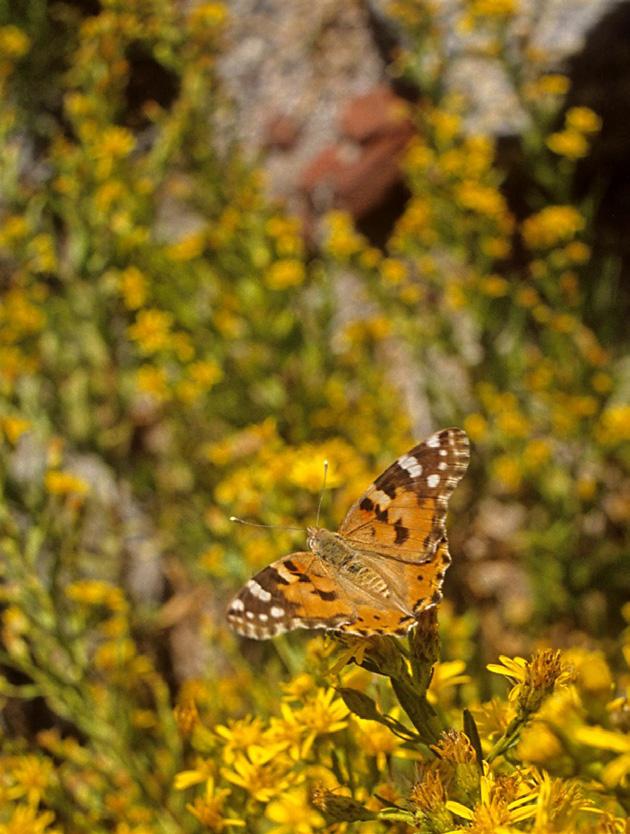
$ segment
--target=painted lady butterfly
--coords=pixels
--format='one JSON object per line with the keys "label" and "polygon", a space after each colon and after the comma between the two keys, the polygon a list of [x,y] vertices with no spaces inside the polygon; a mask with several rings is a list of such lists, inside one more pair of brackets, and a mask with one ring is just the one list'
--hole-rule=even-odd
{"label": "painted lady butterfly", "polygon": [[405,634],[415,623],[421,612],[439,602],[444,574],[451,560],[448,550],[445,522],[449,497],[466,471],[469,459],[469,441],[465,432],[457,428],[449,428],[438,432],[399,458],[377,478],[349,510],[337,533],[321,528],[307,528],[309,552],[293,553],[267,566],[249,581],[232,601],[227,612],[227,620],[237,632],[250,638],[265,639],[296,628],[321,628],[354,635]]}

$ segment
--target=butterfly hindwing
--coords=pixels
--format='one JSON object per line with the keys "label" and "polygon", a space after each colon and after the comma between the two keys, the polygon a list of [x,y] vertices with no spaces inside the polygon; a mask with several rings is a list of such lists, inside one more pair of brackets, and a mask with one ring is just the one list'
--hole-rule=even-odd
{"label": "butterfly hindwing", "polygon": [[295,628],[334,628],[354,618],[354,609],[350,602],[341,595],[337,584],[330,571],[317,556],[310,552],[296,552],[267,566],[249,580],[228,607],[227,618],[231,626],[242,635],[257,639],[269,638]]}
{"label": "butterfly hindwing", "polygon": [[359,549],[371,550],[407,562],[421,562],[430,560],[445,533],[445,522],[449,497],[467,469],[469,458],[469,442],[465,432],[456,428],[448,428],[438,432],[400,457],[372,483],[363,496],[358,499],[348,512],[339,529],[340,534]]}

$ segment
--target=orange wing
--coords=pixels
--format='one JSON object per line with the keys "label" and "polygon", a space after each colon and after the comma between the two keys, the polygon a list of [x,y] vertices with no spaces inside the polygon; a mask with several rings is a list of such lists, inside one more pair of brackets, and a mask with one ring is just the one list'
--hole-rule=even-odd
{"label": "orange wing", "polygon": [[338,532],[360,551],[371,551],[404,562],[417,564],[432,560],[439,543],[446,535],[445,522],[449,498],[465,472],[469,461],[469,441],[465,432],[457,428],[449,428],[438,432],[400,457],[383,473],[374,482],[349,510]]}
{"label": "orange wing", "polygon": [[[230,604],[227,613],[228,622],[241,635],[256,639],[266,639],[296,628],[325,629],[363,636],[378,634],[405,634],[417,619],[410,611],[405,611],[393,600],[375,596],[355,585],[341,575],[334,576],[320,558],[308,552],[297,552],[277,561],[262,570],[248,582]],[[410,587],[418,588],[418,567],[413,565],[413,577],[409,577]],[[421,586],[430,594],[430,582]]]}

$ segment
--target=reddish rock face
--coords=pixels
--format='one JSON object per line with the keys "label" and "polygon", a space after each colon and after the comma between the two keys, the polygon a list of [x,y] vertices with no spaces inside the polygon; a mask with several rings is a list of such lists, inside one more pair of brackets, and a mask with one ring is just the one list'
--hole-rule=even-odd
{"label": "reddish rock face", "polygon": [[292,149],[295,145],[298,139],[300,132],[300,125],[290,115],[282,113],[277,113],[272,116],[266,125],[264,143],[265,148],[287,151]]}
{"label": "reddish rock face", "polygon": [[405,115],[406,111],[406,103],[396,96],[390,87],[383,83],[366,94],[354,99],[347,104],[340,118],[340,129],[343,136],[360,144],[364,144],[380,136],[400,133],[401,129],[408,129],[410,125]]}
{"label": "reddish rock face", "polygon": [[414,131],[413,125],[405,115],[405,104],[384,84],[348,103],[340,118],[340,140],[321,151],[303,171],[298,186],[304,195],[308,204],[307,221],[320,211],[332,208],[341,208],[349,212],[356,219],[360,219],[384,202],[391,190],[402,183],[399,163],[405,148]]}

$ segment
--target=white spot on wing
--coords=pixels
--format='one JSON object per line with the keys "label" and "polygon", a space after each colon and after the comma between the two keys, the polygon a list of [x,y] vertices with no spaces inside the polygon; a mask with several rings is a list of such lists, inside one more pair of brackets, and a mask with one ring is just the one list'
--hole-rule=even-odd
{"label": "white spot on wing", "polygon": [[443,471],[447,469],[448,468],[448,464],[444,461],[440,461],[437,466],[439,470]]}
{"label": "white spot on wing", "polygon": [[423,468],[421,464],[413,457],[408,455],[404,455],[397,459],[398,465],[407,472],[412,477],[418,477],[422,474]]}
{"label": "white spot on wing", "polygon": [[391,502],[391,498],[384,492],[380,490],[375,490],[371,496],[371,500],[376,504],[377,504],[380,510],[384,510]]}
{"label": "white spot on wing", "polygon": [[272,606],[270,610],[271,616],[277,619],[281,618],[285,615],[285,611],[283,608],[276,606]]}
{"label": "white spot on wing", "polygon": [[260,586],[258,582],[252,579],[247,582],[246,587],[253,596],[263,602],[269,602],[271,599],[271,594]]}
{"label": "white spot on wing", "polygon": [[434,434],[426,441],[426,445],[431,448],[436,448],[440,446],[440,439],[438,435],[439,434]]}
{"label": "white spot on wing", "polygon": [[230,608],[231,611],[236,611],[240,612],[244,610],[244,604],[241,598],[235,598],[232,602]]}
{"label": "white spot on wing", "polygon": [[440,481],[440,476],[434,473],[427,477],[427,485],[431,488],[436,488]]}

